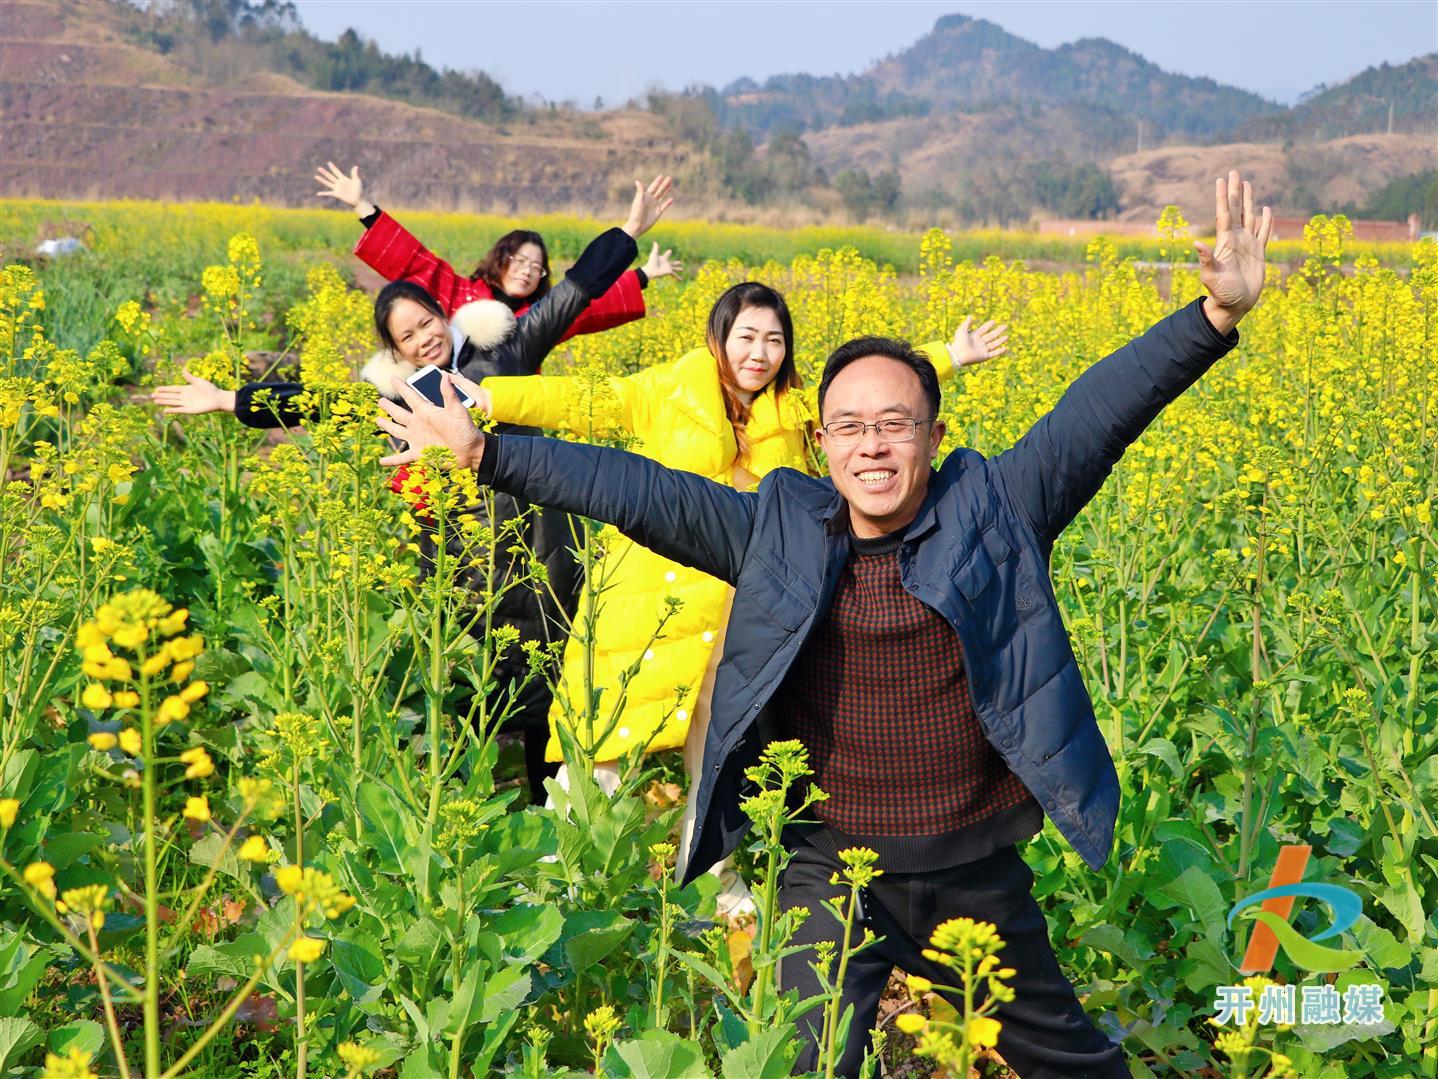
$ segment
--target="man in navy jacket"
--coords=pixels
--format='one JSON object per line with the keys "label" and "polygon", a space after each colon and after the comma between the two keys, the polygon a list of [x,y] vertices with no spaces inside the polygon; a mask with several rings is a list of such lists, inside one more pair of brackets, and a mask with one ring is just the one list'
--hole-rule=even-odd
{"label": "man in navy jacket", "polygon": [[[869,890],[868,921],[884,939],[851,961],[842,991],[855,1013],[840,1072],[856,1075],[885,981],[893,965],[942,983],[948,973],[921,956],[935,925],[961,915],[997,923],[1016,998],[999,1006],[999,1052],[1022,1077],[1129,1075],[1119,1048],[1096,1030],[1058,966],[1017,843],[1035,835],[1046,814],[1092,868],[1103,865],[1111,847],[1119,795],[1116,773],[1070,646],[1047,572],[1055,538],[1097,491],[1125,450],[1160,412],[1238,342],[1235,327],[1261,293],[1272,216],[1255,214],[1251,187],[1234,172],[1216,182],[1217,236],[1213,249],[1198,243],[1202,285],[1209,292],[1087,370],[1015,446],[991,459],[956,449],[934,470],[943,435],[937,378],[924,356],[889,338],[862,338],[840,347],[827,361],[818,396],[830,477],[821,481],[781,468],[747,494],[621,451],[544,439],[480,434],[447,381],[441,409],[406,391],[410,412],[388,404],[379,425],[411,447],[385,463],[409,463],[428,445],[443,444],[496,489],[614,524],[646,547],[732,583],[735,593],[716,681],[686,882],[735,849],[745,829],[743,773],[771,737],[803,740],[828,799],[814,809],[817,822],[785,834],[793,854],[781,883],[781,902],[811,909],[797,944],[839,939],[842,929],[820,909],[839,848],[861,845],[876,849],[883,873]],[[807,996],[819,986],[804,954],[782,964],[782,984]],[[813,1028],[799,1067],[814,1060]]]}

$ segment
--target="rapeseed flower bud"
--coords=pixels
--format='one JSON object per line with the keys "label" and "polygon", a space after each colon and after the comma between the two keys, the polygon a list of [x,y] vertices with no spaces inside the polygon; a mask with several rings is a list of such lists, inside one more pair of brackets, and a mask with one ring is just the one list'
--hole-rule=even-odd
{"label": "rapeseed flower bud", "polygon": [[57,910],[63,914],[73,913],[87,917],[90,924],[97,931],[103,928],[105,920],[105,912],[109,905],[109,890],[103,883],[65,890],[57,904]]}
{"label": "rapeseed flower bud", "polygon": [[43,861],[29,864],[23,871],[23,879],[30,887],[51,899],[56,897],[56,887],[54,883],[55,869],[49,864]]}

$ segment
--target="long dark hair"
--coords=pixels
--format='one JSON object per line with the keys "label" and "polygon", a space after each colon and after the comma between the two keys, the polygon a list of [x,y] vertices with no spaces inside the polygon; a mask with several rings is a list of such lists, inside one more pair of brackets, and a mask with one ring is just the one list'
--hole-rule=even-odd
{"label": "long dark hair", "polygon": [[411,300],[441,319],[448,320],[440,304],[422,287],[410,281],[399,280],[390,283],[380,290],[375,300],[374,317],[376,332],[382,344],[392,352],[398,353],[398,348],[388,326],[388,321],[394,307],[401,300]]}
{"label": "long dark hair", "polygon": [[728,362],[724,346],[741,311],[746,308],[773,310],[779,321],[785,346],[785,354],[778,370],[769,385],[773,387],[776,397],[801,385],[795,360],[795,349],[792,319],[786,302],[781,293],[759,282],[742,282],[731,287],[722,294],[712,307],[707,324],[706,343],[716,362],[727,416],[734,429],[741,463],[746,460],[750,449],[746,429],[752,407],[740,397],[740,389]]}
{"label": "long dark hair", "polygon": [[494,245],[476,268],[472,276],[483,281],[496,291],[502,293],[501,281],[504,270],[512,256],[527,244],[535,244],[541,251],[543,272],[533,293],[524,300],[529,303],[537,302],[550,290],[550,262],[547,247],[541,235],[533,230],[516,229],[502,236]]}

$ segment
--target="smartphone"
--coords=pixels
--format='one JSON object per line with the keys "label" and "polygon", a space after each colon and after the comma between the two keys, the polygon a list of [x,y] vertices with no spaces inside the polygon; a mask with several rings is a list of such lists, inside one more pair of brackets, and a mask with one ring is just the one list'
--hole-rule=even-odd
{"label": "smartphone", "polygon": [[[408,377],[406,381],[432,403],[442,408],[444,403],[441,391],[441,368],[436,365],[428,365]],[[465,408],[474,407],[475,401],[456,384],[455,388]]]}

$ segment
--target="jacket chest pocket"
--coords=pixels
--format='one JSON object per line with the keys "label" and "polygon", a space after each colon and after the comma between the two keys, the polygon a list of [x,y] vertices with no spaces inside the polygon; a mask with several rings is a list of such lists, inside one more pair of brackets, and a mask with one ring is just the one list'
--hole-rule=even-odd
{"label": "jacket chest pocket", "polygon": [[752,602],[751,609],[776,623],[788,633],[796,632],[817,605],[817,592],[807,581],[801,578],[783,574],[762,562],[756,561],[752,565],[752,573],[736,593],[736,605],[742,596]]}
{"label": "jacket chest pocket", "polygon": [[993,585],[998,568],[1010,558],[1013,550],[995,526],[991,525],[980,533],[980,539],[973,544],[967,553],[959,558],[949,572],[949,577],[962,594],[971,602],[976,600]]}

